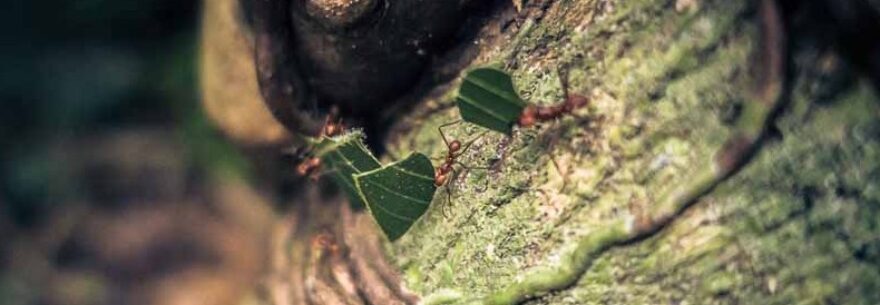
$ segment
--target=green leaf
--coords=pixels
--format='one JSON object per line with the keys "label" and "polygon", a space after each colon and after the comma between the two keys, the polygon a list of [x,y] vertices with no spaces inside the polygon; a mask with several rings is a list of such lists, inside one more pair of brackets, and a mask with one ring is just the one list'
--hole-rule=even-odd
{"label": "green leaf", "polygon": [[493,68],[479,68],[469,72],[465,77],[458,93],[457,102],[461,115],[464,120],[492,130],[507,134],[510,133],[512,125],[517,121],[526,105],[519,96],[513,85],[510,75],[503,71]]}
{"label": "green leaf", "polygon": [[381,168],[381,164],[366,147],[363,142],[364,134],[359,131],[353,131],[341,136],[331,138],[327,137],[322,138],[314,150],[315,155],[320,158],[330,172],[334,181],[341,187],[348,197],[353,208],[362,208],[365,206],[355,184],[354,175]]}
{"label": "green leaf", "polygon": [[359,174],[354,177],[358,189],[370,212],[389,240],[394,241],[406,233],[411,226],[426,212],[437,188],[434,183],[433,174],[434,169],[428,157],[419,153],[414,153],[403,160],[388,165],[383,168]]}

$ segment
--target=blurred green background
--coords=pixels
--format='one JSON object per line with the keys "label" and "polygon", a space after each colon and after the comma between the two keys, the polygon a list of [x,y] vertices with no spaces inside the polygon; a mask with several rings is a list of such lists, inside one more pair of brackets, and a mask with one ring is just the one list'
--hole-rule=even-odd
{"label": "blurred green background", "polygon": [[[231,304],[258,267],[261,232],[252,225],[271,214],[259,208],[268,205],[246,183],[251,175],[245,156],[210,124],[200,108],[197,76],[200,1],[160,0],[54,0],[50,1],[8,1],[0,12],[0,102],[0,300],[0,304]],[[264,211],[256,216],[241,211]]]}
{"label": "blurred green background", "polygon": [[196,80],[198,20],[199,1],[153,0],[132,1],[79,0],[75,1],[12,1],[0,12],[3,32],[2,67],[0,78],[1,121],[0,192],[5,214],[19,225],[36,225],[47,210],[69,198],[81,196],[89,187],[69,171],[71,164],[65,164],[56,154],[64,154],[64,143],[76,146],[77,140],[121,130],[156,128],[169,130],[185,146],[183,152],[191,165],[207,169],[241,171],[241,166],[234,153],[209,125],[199,108]]}

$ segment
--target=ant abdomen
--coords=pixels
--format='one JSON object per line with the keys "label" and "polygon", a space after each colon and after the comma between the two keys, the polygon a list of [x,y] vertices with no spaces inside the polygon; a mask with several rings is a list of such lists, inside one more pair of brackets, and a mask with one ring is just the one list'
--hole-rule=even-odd
{"label": "ant abdomen", "polygon": [[438,169],[435,175],[434,179],[434,183],[436,187],[440,187],[444,185],[445,184],[448,177],[448,173],[444,173],[442,172]]}

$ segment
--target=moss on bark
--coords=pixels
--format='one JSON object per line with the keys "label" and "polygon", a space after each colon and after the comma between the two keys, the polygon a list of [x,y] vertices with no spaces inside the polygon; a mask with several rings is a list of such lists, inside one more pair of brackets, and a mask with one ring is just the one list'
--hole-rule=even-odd
{"label": "moss on bark", "polygon": [[[463,164],[491,169],[462,169],[447,190],[440,188],[431,211],[401,240],[388,246],[412,290],[452,302],[464,302],[486,296],[522,278],[527,270],[555,265],[579,238],[624,220],[634,207],[647,206],[696,178],[730,135],[737,116],[749,116],[747,101],[753,80],[750,72],[759,35],[754,3],[739,1],[649,1],[589,1],[531,2],[516,21],[482,49],[477,65],[500,64],[510,70],[523,97],[534,103],[556,103],[563,99],[556,68],[563,65],[571,67],[571,90],[591,96],[591,106],[575,116],[531,129],[519,130],[511,137],[492,135],[480,137],[462,158]],[[659,234],[600,254],[572,287],[533,299],[529,304],[877,304],[880,300],[880,116],[876,95],[838,57],[816,45],[800,44],[793,49],[786,97],[790,102],[771,126],[772,135],[750,163]],[[418,151],[441,157],[445,148],[435,127],[457,119],[458,112],[450,108],[410,122],[390,145],[392,155]],[[447,131],[448,136],[467,141],[483,130],[464,123]],[[426,104],[452,105],[452,95],[448,93]]]}

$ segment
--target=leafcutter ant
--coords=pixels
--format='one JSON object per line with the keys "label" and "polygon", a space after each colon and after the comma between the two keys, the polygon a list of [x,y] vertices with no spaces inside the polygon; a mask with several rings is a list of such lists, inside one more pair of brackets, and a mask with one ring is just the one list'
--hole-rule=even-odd
{"label": "leafcutter ant", "polygon": [[574,93],[569,93],[568,88],[569,88],[568,75],[567,71],[560,68],[558,72],[565,100],[562,104],[544,106],[530,105],[525,108],[518,119],[517,124],[521,127],[531,127],[538,123],[556,120],[564,115],[570,114],[588,104],[588,99],[582,95]]}
{"label": "leafcutter ant", "polygon": [[[465,153],[474,142],[486,133],[485,131],[477,136],[472,140],[463,145],[460,141],[454,139],[450,141],[443,132],[443,128],[456,124],[461,123],[461,120],[456,121],[444,124],[437,128],[447,148],[447,152],[441,164],[435,169],[434,180],[435,186],[440,187],[448,184],[450,180],[455,178],[458,174],[455,168],[455,164],[467,169],[489,169],[486,167],[474,167],[466,166],[457,159]],[[447,185],[447,202],[451,202],[451,189]]]}
{"label": "leafcutter ant", "polygon": [[329,250],[330,254],[336,256],[340,253],[340,248],[333,236],[327,233],[321,233],[314,236],[311,241],[311,248],[320,251],[325,250]]}
{"label": "leafcutter ant", "polygon": [[[558,73],[565,100],[561,103],[553,105],[541,106],[530,104],[523,110],[518,119],[517,125],[524,128],[531,127],[539,123],[554,121],[565,115],[570,115],[575,111],[587,105],[589,101],[585,96],[575,93],[569,93],[569,80],[568,69],[558,68]],[[568,184],[568,179],[566,174],[555,157],[551,155],[550,158],[554,166],[563,177],[563,190]],[[558,138],[558,134],[551,142],[550,146],[554,146]]]}
{"label": "leafcutter ant", "polygon": [[[345,130],[345,126],[342,122],[342,120],[335,120],[334,111],[327,115],[321,128],[316,138],[329,137],[337,136]],[[312,155],[311,157],[306,158],[296,166],[296,173],[300,176],[309,176],[313,180],[317,180],[318,176],[318,171],[321,166],[321,159]]]}

